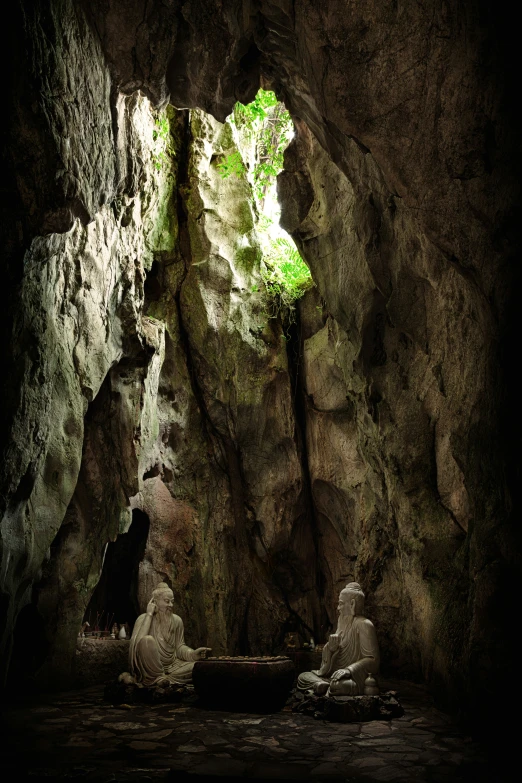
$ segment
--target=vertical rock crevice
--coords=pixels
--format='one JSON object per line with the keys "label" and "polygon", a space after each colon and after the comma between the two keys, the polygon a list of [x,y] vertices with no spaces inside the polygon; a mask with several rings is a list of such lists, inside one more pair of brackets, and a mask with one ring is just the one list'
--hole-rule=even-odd
{"label": "vertical rock crevice", "polygon": [[[180,610],[187,618],[188,634],[207,632],[206,642],[219,651],[266,652],[282,642],[282,631],[288,612],[301,616],[307,627],[313,629],[314,621],[310,603],[315,587],[308,577],[309,545],[301,552],[293,540],[307,513],[301,493],[301,469],[296,449],[292,392],[281,323],[269,320],[261,293],[260,253],[253,222],[251,189],[245,177],[223,180],[216,165],[219,155],[235,148],[230,129],[200,112],[192,112],[185,132],[185,151],[178,154],[177,250],[171,260],[161,259],[154,280],[161,281],[157,299],[149,305],[148,312],[166,323],[166,355],[159,386],[159,438],[146,462],[158,464],[158,475],[145,481],[135,502],[149,514],[154,535],[145,555],[142,601],[154,575],[169,574]],[[189,514],[191,520],[187,543],[166,557],[163,543]],[[162,503],[171,504],[171,512],[160,517],[159,510]],[[293,471],[287,479],[288,459]],[[277,606],[277,617],[269,616]]]}

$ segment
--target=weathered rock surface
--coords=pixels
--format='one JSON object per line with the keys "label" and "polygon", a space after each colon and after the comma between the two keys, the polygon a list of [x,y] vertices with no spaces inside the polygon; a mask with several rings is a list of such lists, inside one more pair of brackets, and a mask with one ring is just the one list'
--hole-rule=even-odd
{"label": "weathered rock surface", "polygon": [[[470,463],[464,473],[463,453],[470,454],[483,400],[488,392],[491,352],[485,349],[485,334],[496,337],[491,313],[483,307],[481,294],[450,265],[445,264],[439,250],[420,236],[417,218],[400,202],[391,210],[390,195],[372,158],[353,146],[354,184],[335,166],[302,124],[299,135],[286,153],[286,171],[280,176],[279,189],[283,204],[282,222],[297,240],[316,280],[320,296],[307,295],[301,310],[308,466],[324,562],[332,577],[327,582],[327,606],[335,607],[336,595],[348,578],[370,585],[369,598],[380,632],[399,654],[394,665],[422,667],[429,676],[451,671],[454,679],[465,654],[461,640],[470,621],[466,593],[455,588],[464,581],[469,567],[467,530],[475,511],[474,475]],[[297,217],[295,191],[309,194]]]}
{"label": "weathered rock surface", "polygon": [[[519,587],[520,549],[517,529],[518,423],[510,383],[516,362],[517,220],[518,131],[509,115],[509,39],[487,3],[313,3],[309,0],[233,4],[216,1],[52,2],[15,4],[8,36],[9,71],[6,92],[9,123],[4,129],[2,222],[7,306],[1,310],[1,341],[5,350],[2,437],[7,444],[1,472],[3,660],[7,666],[16,617],[15,643],[24,651],[39,627],[39,660],[17,656],[15,664],[70,675],[78,622],[100,573],[105,543],[127,528],[132,506],[149,514],[151,531],[142,571],[142,598],[158,575],[172,580],[191,640],[245,651],[274,643],[292,612],[321,637],[333,618],[320,615],[320,598],[331,613],[339,584],[355,575],[369,593],[385,660],[422,673],[458,704],[476,699],[483,715],[505,681],[514,681],[514,647],[506,643]],[[300,130],[281,181],[284,219],[311,267],[320,298],[309,295],[302,303],[297,395],[279,323],[264,320],[261,301],[252,291],[258,260],[245,182],[219,182],[214,159],[231,143],[215,123],[199,114],[172,117],[174,159],[161,147],[159,129],[138,89],[156,101],[209,110],[222,121],[236,99],[253,98],[260,75],[286,100]]]}
{"label": "weathered rock surface", "polygon": [[200,111],[190,114],[190,143],[186,153],[186,178],[180,183],[181,207],[179,257],[157,261],[158,298],[150,300],[148,312],[166,324],[165,355],[157,397],[158,436],[154,445],[143,451],[140,473],[144,478],[134,502],[148,514],[152,526],[141,570],[140,599],[144,608],[154,584],[166,578],[176,585],[177,608],[183,617],[189,644],[208,644],[218,654],[235,651],[269,652],[282,641],[282,629],[291,607],[312,629],[317,605],[313,541],[298,445],[285,338],[279,320],[268,320],[260,271],[261,255],[254,229],[250,186],[246,177],[222,179],[217,166],[220,156],[235,149],[230,126],[220,124]]}
{"label": "weathered rock surface", "polygon": [[129,641],[116,639],[108,641],[85,638],[78,638],[76,647],[75,666],[75,687],[84,687],[107,682],[115,679],[128,668]]}
{"label": "weathered rock surface", "polygon": [[207,780],[213,777],[266,780],[346,780],[346,776],[369,783],[386,780],[444,783],[460,783],[466,778],[483,783],[489,780],[514,781],[512,771],[497,754],[488,761],[482,744],[471,741],[462,728],[433,706],[432,700],[425,690],[402,681],[400,685],[405,714],[403,718],[356,723],[317,722],[312,716],[284,711],[269,715],[248,715],[235,712],[205,710],[183,698],[181,704],[123,704],[118,709],[103,700],[100,688],[93,688],[48,698],[43,705],[9,705],[0,759],[5,771],[11,778],[75,780],[86,767],[91,778],[143,780],[144,775],[155,781],[171,776],[178,780]]}
{"label": "weathered rock surface", "polygon": [[124,193],[109,206],[103,207],[86,227],[77,219],[69,232],[35,238],[24,257],[24,276],[18,290],[20,308],[12,325],[22,390],[11,425],[11,435],[3,470],[15,491],[3,517],[3,590],[14,597],[7,609],[8,625],[30,598],[34,581],[38,582],[37,594],[32,596],[47,627],[47,642],[53,666],[66,678],[74,659],[78,623],[99,577],[106,542],[130,525],[129,497],[138,490],[137,470],[141,440],[147,441],[147,410],[142,422],[142,397],[154,397],[163,350],[163,325],[142,317],[145,275],[154,251],[167,252],[172,241],[167,209],[174,178],[168,163],[158,170],[155,164],[160,151],[154,140],[155,120],[147,100],[135,96],[119,101],[120,121],[134,153],[134,192]]}

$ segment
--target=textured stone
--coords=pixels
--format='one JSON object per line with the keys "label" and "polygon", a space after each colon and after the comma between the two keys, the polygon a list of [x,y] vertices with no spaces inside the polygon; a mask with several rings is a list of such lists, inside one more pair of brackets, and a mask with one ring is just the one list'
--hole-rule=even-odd
{"label": "textured stone", "polygon": [[135,750],[156,750],[162,746],[158,743],[146,741],[132,741],[127,746]]}
{"label": "textured stone", "polygon": [[116,677],[127,668],[128,662],[129,642],[124,640],[98,641],[80,637],[77,641],[77,647],[75,663],[76,673],[76,680],[79,685],[84,686],[107,681]]}
{"label": "textured stone", "polygon": [[[74,670],[76,637],[90,594],[99,577],[105,542],[124,531],[130,522],[129,497],[136,492],[139,443],[134,434],[147,438],[148,417],[141,415],[141,387],[154,387],[155,371],[162,353],[163,325],[142,318],[143,280],[155,252],[169,246],[170,240],[162,209],[173,182],[171,166],[154,167],[154,115],[147,101],[137,96],[119,100],[119,127],[125,144],[135,147],[134,177],[126,181],[130,189],[111,206],[102,206],[87,226],[76,220],[68,233],[36,237],[25,254],[25,275],[19,293],[22,309],[13,327],[30,349],[21,364],[28,393],[20,400],[12,424],[10,450],[4,469],[10,472],[22,464],[28,478],[21,496],[7,514],[11,521],[9,567],[4,571],[7,582],[30,572],[39,577],[38,613],[46,626],[45,640],[33,624],[32,634],[39,646],[48,645],[47,668],[40,679],[70,679]],[[99,136],[100,155],[114,156],[113,142]],[[27,595],[18,592],[20,606],[27,602]],[[110,120],[108,96],[103,108]],[[118,443],[115,464],[112,447]],[[143,190],[134,192],[139,180]],[[30,551],[24,549],[30,538]]]}
{"label": "textured stone", "polygon": [[[78,775],[83,767],[92,779],[101,779],[115,774],[113,765],[125,757],[125,777],[166,776],[169,770],[186,769],[189,775],[243,775],[252,779],[307,780],[319,766],[326,773],[334,768],[343,778],[372,779],[373,772],[380,769],[400,770],[404,777],[425,780],[429,774],[426,770],[429,760],[437,755],[447,757],[441,766],[446,781],[458,781],[469,772],[475,780],[494,780],[499,771],[498,758],[488,764],[478,744],[467,739],[455,723],[447,722],[443,742],[453,748],[447,753],[424,750],[425,742],[421,735],[410,738],[411,726],[402,721],[366,723],[362,729],[387,728],[396,741],[385,744],[385,737],[376,737],[382,744],[368,744],[353,736],[354,724],[320,723],[303,714],[294,714],[290,731],[288,718],[283,714],[246,719],[259,722],[254,726],[259,733],[254,744],[246,733],[252,725],[232,713],[189,708],[183,714],[183,724],[191,734],[188,747],[197,751],[187,752],[187,739],[179,730],[179,726],[159,729],[156,723],[173,720],[169,705],[140,705],[135,708],[140,724],[126,722],[126,731],[115,733],[94,732],[88,727],[72,729],[86,715],[99,708],[101,693],[100,688],[81,691],[61,700],[63,714],[70,725],[52,724],[44,735],[39,732],[41,717],[30,709],[15,705],[7,705],[5,734],[6,740],[2,749],[2,767],[6,772],[34,778],[52,775],[59,779]],[[410,720],[413,714],[429,716],[431,699],[425,691],[419,699],[419,688],[403,682],[405,711]],[[216,731],[216,725],[226,729],[228,743],[218,754],[215,747],[206,744],[206,739]],[[105,713],[120,711],[105,709]]]}
{"label": "textured stone", "polygon": [[[287,152],[288,168],[280,177],[280,194],[285,204],[287,184],[296,168],[310,183],[316,198],[294,234],[309,263],[328,310],[318,325],[311,304],[303,303],[304,347],[304,380],[306,395],[308,455],[313,496],[322,535],[323,557],[328,557],[332,580],[329,603],[335,606],[334,593],[346,580],[346,562],[351,562],[349,576],[365,584],[377,568],[380,574],[375,591],[369,597],[369,611],[384,636],[402,636],[394,647],[401,650],[402,666],[415,659],[419,649],[419,636],[413,629],[421,622],[423,638],[428,638],[437,613],[428,593],[437,585],[441,602],[455,601],[451,585],[466,566],[467,497],[461,472],[451,469],[454,459],[446,450],[437,461],[438,431],[446,444],[461,442],[471,430],[471,422],[454,415],[472,395],[485,393],[478,378],[486,379],[486,367],[466,360],[481,344],[483,333],[467,334],[467,321],[451,301],[464,296],[453,268],[442,271],[439,250],[418,246],[416,255],[413,251],[419,233],[399,207],[391,214],[386,204],[388,192],[372,158],[354,147],[352,154],[355,186],[334,166],[306,129],[299,125],[299,137]],[[358,190],[371,181],[372,204],[368,209],[379,209],[379,247],[360,241],[361,219],[356,209]],[[423,276],[437,275],[437,286],[409,299],[407,279],[419,287]],[[438,493],[432,493],[423,480],[431,465],[436,469]],[[437,378],[440,372],[459,380],[448,392]],[[382,265],[382,257],[391,258],[395,252],[400,260],[400,271]],[[429,355],[425,352],[427,321],[434,323]],[[404,572],[399,566],[403,539],[409,566]],[[469,312],[478,306],[477,294],[469,287]],[[435,562],[433,577],[425,578],[427,557]],[[412,605],[412,617],[404,627],[404,605]],[[450,354],[446,347],[461,329],[461,336]],[[460,622],[464,633],[465,615],[452,618],[453,627]],[[401,219],[401,233],[392,228]],[[420,546],[411,546],[417,534]],[[452,498],[445,507],[443,497]]]}
{"label": "textured stone", "polygon": [[[310,627],[315,612],[314,580],[307,567],[315,555],[309,513],[306,508],[300,449],[295,437],[295,422],[286,345],[280,320],[268,318],[262,288],[260,247],[255,233],[251,189],[246,177],[222,179],[216,165],[220,155],[236,150],[230,126],[221,124],[201,112],[192,112],[188,131],[192,140],[186,152],[186,178],[180,185],[185,214],[179,228],[179,262],[158,261],[162,292],[149,304],[148,313],[166,323],[165,354],[157,395],[158,436],[156,442],[142,452],[140,473],[145,477],[132,503],[146,511],[152,523],[144,560],[140,567],[140,601],[145,607],[147,593],[165,575],[173,582],[177,609],[185,622],[185,637],[189,643],[196,638],[219,654],[251,650],[266,654],[279,641],[287,614],[285,599]],[[246,617],[248,642],[239,638]],[[266,606],[278,608],[267,613]]]}

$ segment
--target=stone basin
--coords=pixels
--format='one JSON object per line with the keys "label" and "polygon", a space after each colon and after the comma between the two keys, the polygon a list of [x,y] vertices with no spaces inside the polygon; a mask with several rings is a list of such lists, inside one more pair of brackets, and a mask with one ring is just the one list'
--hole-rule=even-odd
{"label": "stone basin", "polygon": [[225,709],[239,709],[257,711],[276,711],[284,706],[295,679],[295,668],[293,662],[285,656],[272,657],[216,657],[198,661],[194,664],[193,675],[193,683],[198,696],[207,704]]}

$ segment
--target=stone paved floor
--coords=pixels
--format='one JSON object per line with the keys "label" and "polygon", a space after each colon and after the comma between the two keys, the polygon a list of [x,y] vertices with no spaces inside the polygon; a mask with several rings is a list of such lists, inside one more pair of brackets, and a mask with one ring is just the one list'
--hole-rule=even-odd
{"label": "stone paved floor", "polygon": [[494,774],[480,748],[455,725],[448,716],[434,708],[431,699],[421,687],[403,683],[389,683],[398,690],[405,712],[404,717],[389,722],[377,721],[360,724],[333,724],[285,711],[268,715],[223,712],[170,704],[116,708],[104,702],[101,686],[60,695],[34,706],[9,707],[4,711],[3,750],[0,760],[4,780],[76,780],[85,782],[156,780],[202,783],[232,777],[238,781],[261,780],[338,781],[353,783],[376,781],[426,781],[433,783],[461,781],[494,783],[508,778]]}

